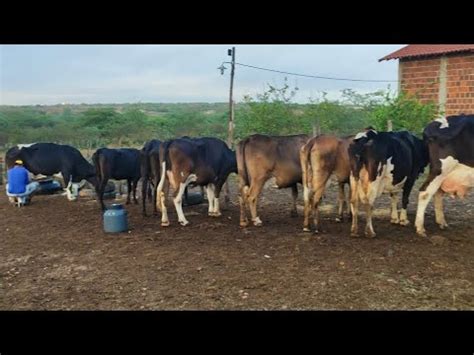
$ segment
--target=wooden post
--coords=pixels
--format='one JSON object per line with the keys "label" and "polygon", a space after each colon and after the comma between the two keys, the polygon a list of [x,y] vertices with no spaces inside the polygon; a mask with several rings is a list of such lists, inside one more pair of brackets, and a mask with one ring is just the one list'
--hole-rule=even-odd
{"label": "wooden post", "polygon": [[0,185],[3,185],[3,159],[0,158]]}
{"label": "wooden post", "polygon": [[392,120],[388,120],[387,123],[387,131],[389,131],[389,132],[393,130],[393,127]]}
{"label": "wooden post", "polygon": [[[235,64],[235,47],[231,47],[233,48],[229,51],[232,56],[231,67],[231,78],[230,82],[229,103],[229,115],[228,132],[228,136],[227,143],[230,149],[233,149],[234,144],[233,140],[234,128],[234,109],[235,107],[233,99],[233,86],[234,82]],[[230,200],[230,194],[229,185],[227,181],[225,184],[224,193],[225,197],[224,198],[226,208]]]}

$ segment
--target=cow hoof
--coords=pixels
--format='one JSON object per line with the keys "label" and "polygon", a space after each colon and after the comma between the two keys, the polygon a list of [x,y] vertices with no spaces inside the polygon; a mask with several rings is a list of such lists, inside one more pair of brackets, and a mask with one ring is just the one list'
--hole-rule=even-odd
{"label": "cow hoof", "polygon": [[248,225],[249,224],[248,221],[240,221],[240,227],[242,228],[246,228]]}
{"label": "cow hoof", "polygon": [[343,222],[343,218],[341,217],[336,217],[335,220],[338,224],[339,223]]}
{"label": "cow hoof", "polygon": [[312,229],[304,227],[303,230],[303,232],[309,232],[310,234],[311,230]]}
{"label": "cow hoof", "polygon": [[253,221],[254,226],[262,226],[263,222],[261,221],[259,217],[256,217]]}
{"label": "cow hoof", "polygon": [[353,237],[359,237],[360,236],[359,233],[355,232],[351,232],[350,236]]}
{"label": "cow hoof", "polygon": [[180,226],[185,226],[189,224],[190,223],[186,220],[187,221],[180,221],[178,222],[182,225]]}
{"label": "cow hoof", "polygon": [[410,224],[409,220],[402,220],[398,223],[403,226],[408,226]]}
{"label": "cow hoof", "polygon": [[375,238],[376,235],[377,234],[369,231],[368,230],[365,234],[366,237],[369,238]]}
{"label": "cow hoof", "polygon": [[167,227],[170,226],[170,222],[161,222],[161,226],[163,227]]}
{"label": "cow hoof", "polygon": [[447,228],[448,228],[448,224],[446,223],[442,223],[444,224],[439,224],[439,228],[443,230]]}
{"label": "cow hoof", "polygon": [[389,221],[393,224],[400,224],[398,223],[402,224],[401,223],[399,219],[392,219]]}
{"label": "cow hoof", "polygon": [[427,236],[426,231],[422,230],[424,231],[418,231],[416,232],[418,236],[423,238],[427,238]]}

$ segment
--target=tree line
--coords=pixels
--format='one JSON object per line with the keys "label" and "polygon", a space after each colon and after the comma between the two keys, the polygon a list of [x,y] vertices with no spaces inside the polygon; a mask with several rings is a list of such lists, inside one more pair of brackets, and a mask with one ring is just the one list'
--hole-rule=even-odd
{"label": "tree line", "polygon": [[[5,106],[0,106],[0,147],[7,147],[18,143],[51,142],[70,144],[79,148],[95,148],[103,146],[140,146],[149,139],[156,138],[163,140],[185,135],[192,136],[212,136],[227,140],[228,103],[181,103],[171,104],[137,103],[136,104],[108,105]],[[308,103],[302,104],[294,102],[299,88],[290,86],[286,80],[281,86],[268,85],[264,91],[253,96],[246,96],[235,106],[235,140],[240,139],[254,133],[277,135],[318,132],[341,135],[352,134],[370,125],[379,130],[386,130],[388,120],[392,121],[394,130],[406,129],[420,136],[424,126],[438,115],[436,103],[423,104],[415,97],[391,94],[389,90],[362,94],[350,89],[343,90],[338,100],[330,100],[324,92],[315,98],[308,98]]]}

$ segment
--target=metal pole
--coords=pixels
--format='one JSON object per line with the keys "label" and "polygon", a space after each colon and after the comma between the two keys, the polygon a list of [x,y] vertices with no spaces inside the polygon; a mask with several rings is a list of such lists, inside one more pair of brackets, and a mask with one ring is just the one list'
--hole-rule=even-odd
{"label": "metal pole", "polygon": [[[228,132],[228,136],[227,143],[230,149],[233,149],[234,144],[233,140],[234,126],[234,112],[233,89],[234,80],[235,66],[235,47],[231,47],[233,48],[229,51],[232,57],[231,66],[231,78],[230,82],[229,103],[229,115]],[[226,206],[230,203],[230,194],[229,185],[226,181],[224,191],[224,201]]]}

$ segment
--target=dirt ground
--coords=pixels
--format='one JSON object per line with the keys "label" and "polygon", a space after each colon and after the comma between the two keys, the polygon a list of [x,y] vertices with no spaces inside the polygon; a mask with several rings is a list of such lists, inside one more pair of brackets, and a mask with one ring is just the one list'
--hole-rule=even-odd
{"label": "dirt ground", "polygon": [[[264,223],[262,227],[240,228],[235,179],[231,185],[231,203],[220,218],[207,217],[207,203],[184,208],[191,225],[184,227],[178,225],[174,208],[170,208],[171,227],[161,228],[159,217],[142,217],[139,205],[126,206],[129,216],[130,232],[113,235],[104,234],[102,227],[102,216],[96,201],[83,197],[77,202],[69,202],[64,195],[35,196],[31,205],[20,209],[10,205],[5,195],[4,186],[0,186],[0,310],[80,310],[201,309],[205,310],[270,309],[474,309],[474,236],[472,225],[474,199],[472,195],[465,201],[445,199],[445,211],[449,229],[441,232],[435,224],[432,204],[427,210],[426,227],[430,237],[439,236],[431,240],[415,236],[413,224],[417,191],[412,192],[408,215],[412,224],[407,227],[391,225],[389,221],[389,198],[385,195],[378,200],[374,223],[377,238],[349,238],[350,222],[336,223],[334,209],[336,190],[333,185],[327,193],[322,210],[325,232],[318,235],[302,233],[302,217],[290,218],[291,190],[278,190],[267,184],[259,205],[259,214]],[[361,232],[365,220],[361,211]]]}

